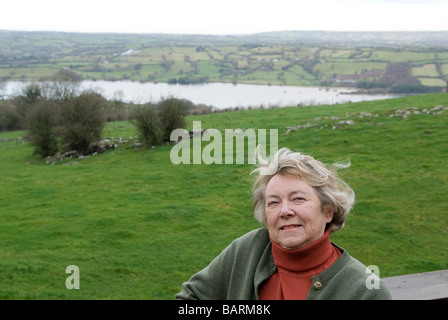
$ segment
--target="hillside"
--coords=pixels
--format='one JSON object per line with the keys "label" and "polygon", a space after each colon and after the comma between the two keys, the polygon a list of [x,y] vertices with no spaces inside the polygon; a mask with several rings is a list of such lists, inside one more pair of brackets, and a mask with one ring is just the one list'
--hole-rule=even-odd
{"label": "hillside", "polygon": [[268,32],[245,36],[246,40],[259,41],[261,40],[281,43],[284,42],[315,43],[338,45],[357,46],[377,46],[384,47],[389,46],[393,47],[409,45],[420,46],[439,46],[443,47],[448,45],[448,32],[443,31],[437,32],[414,32],[398,31],[392,32],[362,31],[279,31],[277,32]]}
{"label": "hillside", "polygon": [[[87,34],[77,33],[0,31],[0,77],[3,81],[22,80],[45,80],[62,77],[61,72],[72,71],[74,79],[115,81],[120,80],[190,84],[215,82],[305,86],[348,86],[372,91],[412,93],[439,92],[446,89],[448,77],[448,32],[361,32],[287,31],[238,36],[140,34]],[[398,68],[406,73],[393,72]],[[404,83],[399,81],[404,77],[408,79]]]}
{"label": "hillside", "polygon": [[[183,281],[205,266],[234,239],[259,226],[251,215],[251,189],[254,177],[249,174],[254,167],[249,164],[174,165],[170,160],[171,144],[149,151],[122,144],[115,150],[82,160],[77,159],[50,165],[32,155],[32,148],[18,139],[24,132],[0,132],[0,192],[2,196],[0,234],[0,299],[173,299]],[[448,98],[446,94],[431,94],[404,98],[330,106],[296,107],[243,111],[187,117],[190,129],[194,121],[201,121],[202,128],[231,129],[279,129],[279,145],[310,154],[327,163],[350,160],[351,167],[340,172],[341,176],[354,188],[357,200],[344,229],[332,235],[332,240],[366,265],[378,265],[382,277],[444,269],[448,269],[448,206],[445,198],[448,188],[448,126]],[[127,122],[109,123],[104,132],[105,137],[135,137],[135,128]],[[80,271],[80,290],[66,290],[66,269],[68,265],[77,265]]]}

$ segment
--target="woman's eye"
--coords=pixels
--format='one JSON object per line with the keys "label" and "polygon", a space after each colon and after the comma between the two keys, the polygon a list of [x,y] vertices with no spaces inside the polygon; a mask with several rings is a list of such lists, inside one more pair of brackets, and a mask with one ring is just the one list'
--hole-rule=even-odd
{"label": "woman's eye", "polygon": [[268,202],[268,206],[270,206],[268,207],[276,205],[278,202],[276,201],[272,201]]}
{"label": "woman's eye", "polygon": [[297,202],[301,202],[305,200],[305,199],[301,197],[294,198],[294,201]]}

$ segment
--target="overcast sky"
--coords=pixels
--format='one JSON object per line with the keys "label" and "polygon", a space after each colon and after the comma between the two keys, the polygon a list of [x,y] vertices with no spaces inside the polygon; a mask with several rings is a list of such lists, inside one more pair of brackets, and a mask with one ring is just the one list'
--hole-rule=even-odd
{"label": "overcast sky", "polygon": [[448,0],[270,0],[119,0],[2,0],[0,20],[0,30],[32,30],[82,32],[156,33],[209,34],[246,34],[269,31],[294,30],[376,31],[448,31]]}

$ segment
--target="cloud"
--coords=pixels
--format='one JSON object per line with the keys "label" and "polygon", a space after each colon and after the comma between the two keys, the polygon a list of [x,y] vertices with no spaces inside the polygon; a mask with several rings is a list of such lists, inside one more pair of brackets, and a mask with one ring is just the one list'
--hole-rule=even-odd
{"label": "cloud", "polygon": [[291,0],[231,0],[221,1],[199,0],[165,0],[161,1],[115,0],[63,0],[15,0],[2,3],[2,19],[0,19],[0,29],[99,32],[166,33],[189,33],[238,34],[285,30],[319,30],[370,31],[399,30],[413,31],[420,30],[448,30],[445,16],[448,11],[448,1],[436,0],[315,0],[311,1]]}
{"label": "cloud", "polygon": [[[380,3],[392,3],[411,4],[422,4],[426,5],[433,4],[444,4],[447,2],[444,0],[357,0],[361,2]],[[342,1],[346,1],[344,0],[339,0]],[[349,0],[347,1],[351,1],[353,0]]]}

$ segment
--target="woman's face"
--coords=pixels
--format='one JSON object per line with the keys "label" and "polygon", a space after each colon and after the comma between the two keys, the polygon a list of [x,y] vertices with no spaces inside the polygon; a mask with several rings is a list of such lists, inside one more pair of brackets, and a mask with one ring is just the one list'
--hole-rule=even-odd
{"label": "woman's face", "polygon": [[276,174],[269,182],[266,189],[266,214],[270,235],[273,240],[286,249],[296,249],[308,245],[323,236],[325,229],[325,225],[332,220],[333,213],[330,209],[322,213],[320,201],[316,192],[309,184],[292,175]]}

